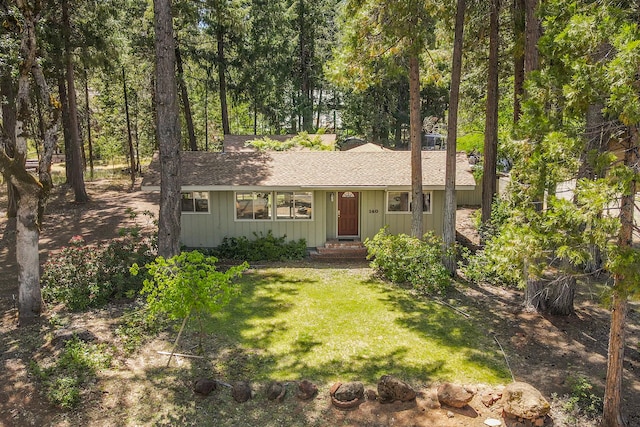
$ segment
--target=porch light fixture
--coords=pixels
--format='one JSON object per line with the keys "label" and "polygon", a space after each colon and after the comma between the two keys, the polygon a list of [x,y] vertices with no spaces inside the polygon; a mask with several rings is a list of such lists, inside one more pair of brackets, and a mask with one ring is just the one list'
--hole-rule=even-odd
{"label": "porch light fixture", "polygon": [[334,200],[334,193],[332,193],[334,192],[330,193],[330,200],[333,204]]}

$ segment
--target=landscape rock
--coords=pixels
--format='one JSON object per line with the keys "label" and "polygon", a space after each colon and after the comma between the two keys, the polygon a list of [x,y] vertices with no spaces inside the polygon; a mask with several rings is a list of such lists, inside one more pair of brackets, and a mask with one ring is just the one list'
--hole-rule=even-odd
{"label": "landscape rock", "polygon": [[462,386],[450,383],[444,383],[439,385],[437,391],[438,399],[441,404],[456,408],[463,408],[471,401],[474,396],[474,394]]}
{"label": "landscape rock", "polygon": [[364,394],[364,385],[360,382],[339,383],[339,382],[333,385],[330,390],[330,395],[332,403],[334,406],[340,409],[353,409],[363,402]]}
{"label": "landscape rock", "polygon": [[286,392],[286,387],[282,383],[278,382],[273,382],[268,385],[267,391],[267,399],[273,401],[282,402],[285,396]]}
{"label": "landscape rock", "polygon": [[482,393],[481,398],[482,403],[488,408],[490,407],[496,402],[501,399],[502,395],[502,393],[501,392],[491,391],[486,391]]}
{"label": "landscape rock", "polygon": [[373,401],[377,400],[377,396],[378,398],[376,391],[372,389],[367,389],[365,392],[365,396],[367,400],[372,401]]}
{"label": "landscape rock", "polygon": [[534,420],[538,418],[543,418],[550,412],[550,404],[542,395],[539,391],[529,384],[522,382],[515,382],[508,385],[503,391],[502,402],[504,412],[508,415],[518,418],[523,418],[529,420]]}
{"label": "landscape rock", "polygon": [[416,398],[416,393],[410,385],[390,375],[383,375],[378,383],[378,395],[381,403],[390,403],[398,400],[403,402],[410,401]]}
{"label": "landscape rock", "polygon": [[251,399],[251,388],[249,383],[245,381],[238,381],[233,384],[231,392],[232,396],[236,402],[241,403],[245,402]]}
{"label": "landscape rock", "polygon": [[342,384],[341,382],[337,382],[333,384],[330,389],[329,392],[329,393],[332,397],[340,387]]}
{"label": "landscape rock", "polygon": [[311,382],[307,380],[302,380],[298,385],[299,393],[298,391],[297,397],[301,400],[309,400],[313,398],[317,394],[318,390],[317,386]]}
{"label": "landscape rock", "polygon": [[364,397],[364,386],[362,382],[350,382],[341,384],[333,394],[336,399],[343,402],[349,402],[355,399],[360,399]]}
{"label": "landscape rock", "polygon": [[216,381],[209,379],[204,378],[200,378],[195,381],[194,386],[194,392],[198,394],[204,395],[208,395],[216,389],[217,385]]}

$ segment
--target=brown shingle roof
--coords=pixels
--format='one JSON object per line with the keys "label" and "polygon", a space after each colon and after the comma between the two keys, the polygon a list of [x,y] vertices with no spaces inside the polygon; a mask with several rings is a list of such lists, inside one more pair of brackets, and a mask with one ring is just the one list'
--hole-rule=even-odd
{"label": "brown shingle roof", "polygon": [[[206,189],[228,189],[232,187],[300,187],[304,188],[319,187],[334,188],[357,187],[411,187],[410,151],[377,152],[321,151],[319,152],[240,152],[222,153],[200,152],[182,152],[182,186]],[[423,175],[423,184],[426,188],[435,189],[444,188],[445,178],[445,151],[427,151],[422,153]],[[463,153],[458,153],[456,185],[472,189],[475,184],[467,158]],[[160,184],[158,156],[155,155],[142,185],[147,189],[158,189]]]}

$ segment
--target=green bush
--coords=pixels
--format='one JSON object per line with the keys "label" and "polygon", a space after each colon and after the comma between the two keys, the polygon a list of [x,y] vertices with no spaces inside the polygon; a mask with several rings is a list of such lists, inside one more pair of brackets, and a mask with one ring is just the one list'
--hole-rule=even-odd
{"label": "green bush", "polygon": [[[141,293],[146,296],[148,315],[153,318],[160,314],[164,314],[171,320],[184,319],[183,326],[192,314],[199,318],[200,336],[200,348],[202,348],[202,338],[204,334],[202,319],[205,315],[210,315],[222,309],[239,290],[239,286],[232,282],[250,266],[245,262],[239,265],[231,267],[223,272],[218,270],[216,264],[218,260],[215,256],[207,256],[198,251],[186,251],[168,259],[158,256],[155,261],[147,265],[149,278],[145,280]],[[138,265],[134,264],[131,268],[132,274],[137,275],[139,271]]]}
{"label": "green bush", "polygon": [[331,145],[324,145],[320,136],[323,132],[314,135],[304,131],[299,133],[291,138],[284,141],[280,141],[265,137],[252,140],[246,142],[245,146],[251,147],[260,151],[287,151],[299,147],[304,147],[314,151],[333,151],[334,147]]}
{"label": "green bush", "polygon": [[42,382],[45,395],[50,402],[64,409],[72,409],[80,404],[82,392],[91,386],[98,370],[107,368],[111,365],[112,356],[106,349],[104,345],[86,343],[74,337],[74,338],[66,342],[65,347],[52,365],[44,367],[35,362],[31,363],[30,367],[35,376]]}
{"label": "green bush", "polygon": [[564,406],[565,410],[570,413],[577,414],[581,413],[586,415],[587,417],[594,418],[601,414],[603,409],[603,401],[601,397],[593,393],[593,387],[589,380],[582,376],[572,376],[568,378],[568,382],[571,388],[571,393],[567,401]]}
{"label": "green bush", "polygon": [[265,236],[263,233],[253,233],[256,238],[252,241],[245,237],[225,237],[220,246],[212,250],[212,254],[223,259],[231,259],[253,261],[276,261],[297,260],[305,258],[307,253],[306,240],[302,239],[295,241],[286,241],[286,235],[279,237],[275,237],[270,229]]}
{"label": "green bush", "polygon": [[87,245],[81,236],[75,236],[69,241],[70,245],[51,255],[46,263],[41,277],[43,297],[46,302],[63,303],[69,310],[78,311],[93,307],[99,307],[114,299],[133,297],[142,287],[142,278],[131,276],[129,269],[135,262],[143,265],[153,260],[155,252],[155,248],[150,238],[134,233],[129,233],[122,237],[93,245]]}
{"label": "green bush", "polygon": [[422,240],[404,234],[396,235],[390,234],[385,226],[371,239],[366,239],[365,244],[368,250],[368,259],[372,259],[371,266],[379,273],[392,282],[401,284],[409,283],[417,290],[423,293],[442,293],[450,285],[450,278],[448,272],[442,263],[443,252],[441,240],[432,233],[425,234]]}

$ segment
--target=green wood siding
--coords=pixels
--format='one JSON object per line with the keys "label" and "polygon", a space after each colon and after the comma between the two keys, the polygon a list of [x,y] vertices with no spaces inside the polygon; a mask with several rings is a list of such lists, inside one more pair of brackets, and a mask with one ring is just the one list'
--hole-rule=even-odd
{"label": "green wood siding", "polygon": [[[432,191],[431,214],[423,214],[423,228],[425,232],[430,231],[434,231],[436,235],[441,236],[443,228],[443,217],[444,195],[444,191]],[[385,222],[389,227],[389,232],[393,234],[410,234],[411,230],[411,212],[405,213],[391,213],[385,214]]]}
{"label": "green wood siding", "polygon": [[[317,194],[323,194],[326,201],[326,240],[335,239],[337,235],[337,192],[332,191],[322,192],[318,191]],[[334,198],[331,202],[331,197],[332,193]]]}
{"label": "green wood siding", "polygon": [[237,237],[244,236],[251,240],[255,238],[254,234],[267,233],[270,229],[276,237],[286,235],[288,240],[297,240],[301,238],[305,238],[309,247],[321,245],[326,241],[326,199],[323,192],[315,192],[313,202],[313,221],[294,221],[276,220],[254,221],[236,221],[234,207],[235,207],[234,192],[227,191],[225,192],[210,192],[210,212],[206,214],[197,214],[183,213],[181,217],[181,243],[188,247],[199,247],[206,248],[218,246],[224,237]]}
{"label": "green wood siding", "polygon": [[363,191],[361,194],[360,230],[361,236],[361,240],[363,241],[367,238],[373,237],[385,224],[385,204],[386,196],[385,191],[381,190],[376,191]]}
{"label": "green wood siding", "polygon": [[[270,229],[276,237],[286,235],[288,240],[306,239],[308,247],[322,246],[328,239],[336,238],[337,232],[336,203],[330,200],[331,191],[315,191],[313,198],[313,220],[309,221],[296,220],[292,221],[273,220],[257,221],[236,221],[235,216],[235,206],[234,191],[223,191],[219,192],[210,192],[210,213],[183,213],[181,219],[181,243],[187,247],[198,248],[210,248],[220,245],[224,237],[237,237],[244,236],[250,239],[255,239],[254,233],[266,234]],[[359,224],[361,241],[372,237],[387,224],[391,233],[397,234],[402,233],[409,234],[411,227],[411,213],[386,213],[386,192],[382,190],[373,190],[369,191],[360,191],[360,215]],[[438,236],[442,235],[444,196],[444,191],[432,191],[432,214],[424,214],[424,231],[434,230]]]}

